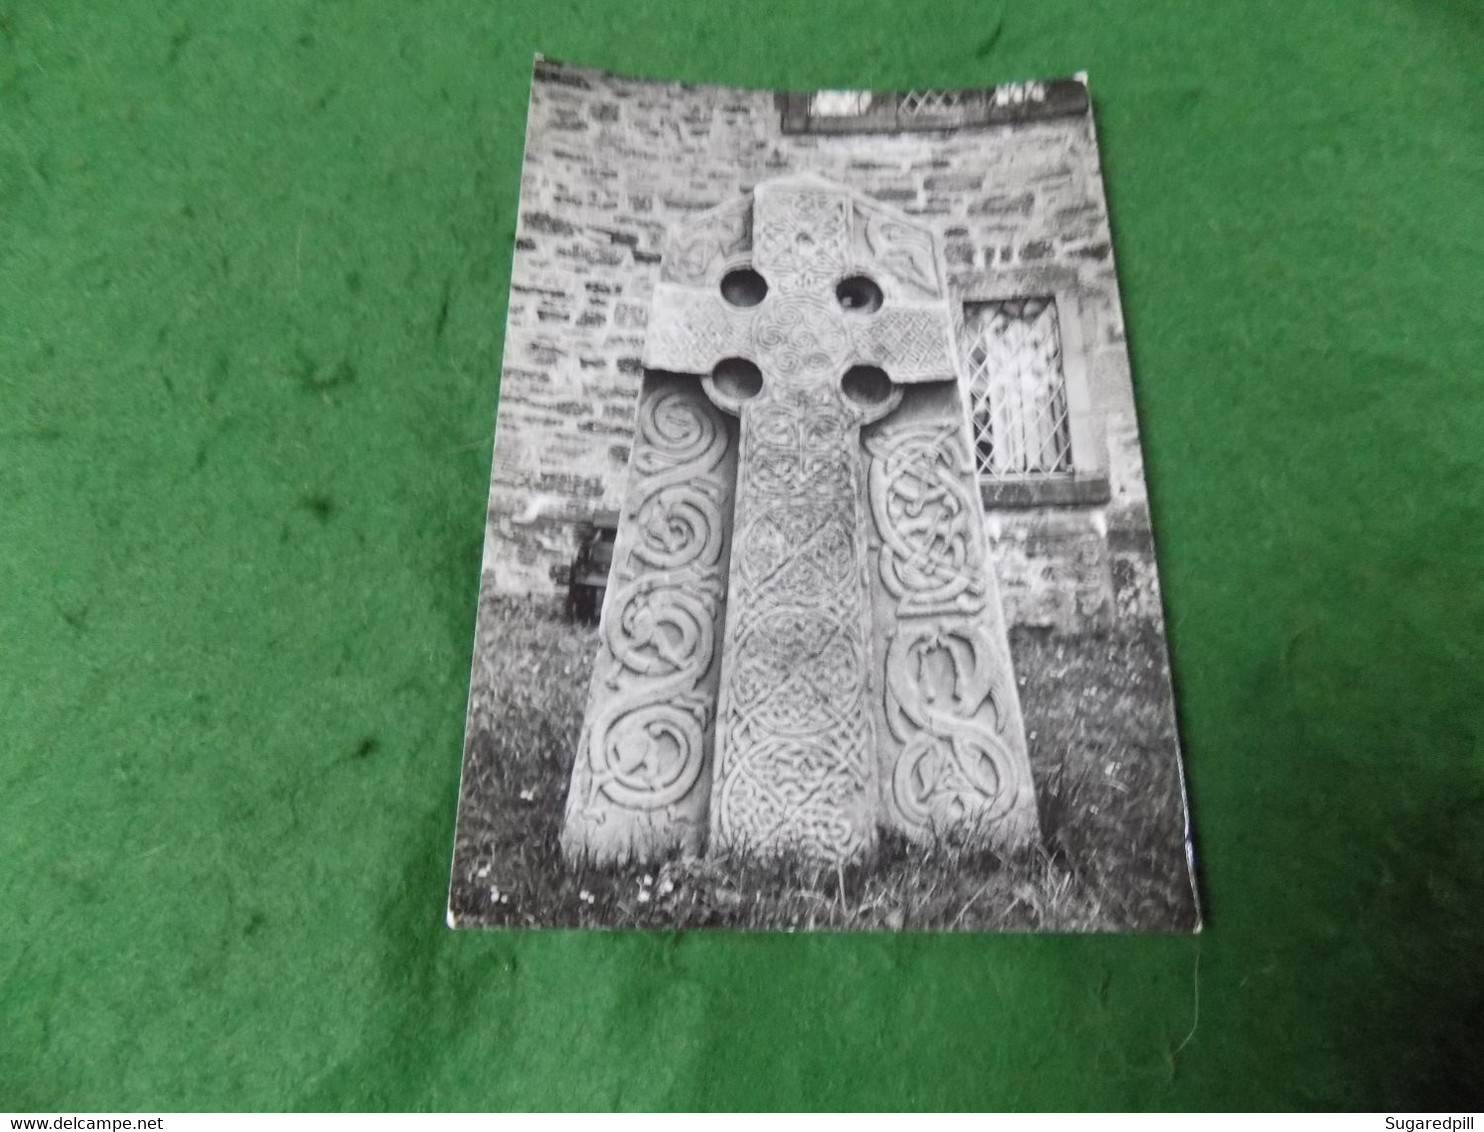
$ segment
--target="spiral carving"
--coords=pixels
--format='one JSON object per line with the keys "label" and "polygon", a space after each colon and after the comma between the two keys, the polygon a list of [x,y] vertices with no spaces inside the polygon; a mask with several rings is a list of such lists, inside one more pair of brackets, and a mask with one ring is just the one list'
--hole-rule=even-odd
{"label": "spiral carving", "polygon": [[696,701],[678,701],[674,703],[648,702],[618,715],[603,728],[595,728],[589,755],[603,794],[614,804],[638,810],[659,810],[680,800],[694,787],[702,772],[705,743],[705,707]]}
{"label": "spiral carving", "polygon": [[719,524],[719,492],[715,485],[702,482],[663,488],[644,501],[635,516],[637,543],[634,553],[643,562],[657,570],[674,571],[695,564],[719,566],[726,538]]}
{"label": "spiral carving", "polygon": [[[645,476],[662,476],[665,472],[684,467],[701,474],[713,470],[727,449],[723,423],[705,400],[684,389],[670,388],[651,398],[642,400],[636,422],[637,439],[633,457],[636,471]],[[657,490],[673,482],[670,476],[647,485]]]}
{"label": "spiral carving", "polygon": [[699,660],[710,657],[714,650],[715,593],[659,584],[655,579],[645,577],[622,587],[616,594],[603,625],[604,642],[621,668],[648,677],[667,677],[686,673]]}
{"label": "spiral carving", "polygon": [[842,362],[849,354],[849,337],[838,310],[818,294],[804,292],[783,295],[766,305],[753,324],[752,339],[756,355],[765,372],[787,384],[805,385],[832,375],[843,367]]}
{"label": "spiral carving", "polygon": [[[603,639],[616,670],[606,674],[610,686],[619,686],[625,675],[637,676],[626,696],[603,710],[593,722],[586,744],[594,788],[621,806],[650,810],[670,805],[697,781],[705,755],[703,722],[711,708],[694,695],[713,663],[726,533],[721,506],[722,485],[706,478],[726,455],[727,435],[717,411],[694,388],[671,388],[641,402],[635,465],[642,475],[631,484],[630,529],[632,544],[625,570],[633,579],[616,586],[603,622]],[[676,703],[694,705],[677,715]]]}
{"label": "spiral carving", "polygon": [[698,849],[704,822],[715,706],[718,643],[728,553],[733,446],[723,418],[694,383],[651,374],[642,389],[624,510],[601,630],[602,641],[568,801],[564,846],[570,855],[617,859],[646,859],[677,844]]}

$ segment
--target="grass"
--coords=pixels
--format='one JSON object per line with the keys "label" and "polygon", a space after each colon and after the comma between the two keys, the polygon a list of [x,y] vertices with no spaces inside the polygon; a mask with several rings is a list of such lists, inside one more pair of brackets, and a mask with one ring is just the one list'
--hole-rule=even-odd
{"label": "grass", "polygon": [[1059,636],[1021,631],[1011,635],[1043,825],[1043,845],[1011,856],[942,843],[920,847],[895,834],[884,835],[873,861],[839,869],[722,859],[677,859],[647,866],[571,865],[560,854],[558,834],[598,636],[593,628],[569,623],[538,605],[490,597],[481,608],[450,909],[458,925],[777,929],[1188,930],[1196,921],[1183,846],[1184,818],[1162,640],[1153,625],[1120,635]]}

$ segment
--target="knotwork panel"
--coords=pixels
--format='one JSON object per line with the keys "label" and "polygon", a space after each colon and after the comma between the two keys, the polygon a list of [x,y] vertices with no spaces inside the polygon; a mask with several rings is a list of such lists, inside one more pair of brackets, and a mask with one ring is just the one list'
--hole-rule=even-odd
{"label": "knotwork panel", "polygon": [[868,702],[869,643],[858,530],[862,521],[858,415],[844,406],[828,384],[804,391],[780,382],[781,389],[743,408],[736,520],[739,541],[733,560],[712,825],[714,844],[722,851],[834,861],[854,858],[874,845],[876,784]]}
{"label": "knotwork panel", "polygon": [[681,226],[671,229],[666,238],[661,264],[661,277],[663,281],[703,286],[726,266],[743,258],[750,252],[752,241],[752,208],[750,200],[742,198],[714,210],[710,222],[703,227]]}
{"label": "knotwork panel", "polygon": [[853,235],[856,258],[890,274],[903,293],[903,298],[922,299],[939,299],[943,292],[932,234],[919,225],[911,224],[877,204],[856,200],[853,211]]}
{"label": "knotwork panel", "polygon": [[1037,837],[1038,823],[1020,704],[969,453],[966,418],[955,386],[927,386],[909,391],[897,413],[866,435],[876,659],[881,678],[876,742],[886,820],[918,841],[944,836],[976,844],[1017,845]]}
{"label": "knotwork panel", "polygon": [[[844,273],[848,261],[849,197],[837,190],[824,187],[817,189],[789,187],[755,193],[753,243],[758,265],[773,282],[786,290],[800,292],[831,284]],[[765,191],[775,186],[758,186]]]}

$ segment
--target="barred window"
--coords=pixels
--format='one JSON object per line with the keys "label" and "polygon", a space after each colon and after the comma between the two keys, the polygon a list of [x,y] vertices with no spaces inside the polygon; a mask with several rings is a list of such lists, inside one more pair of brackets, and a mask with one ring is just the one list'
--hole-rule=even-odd
{"label": "barred window", "polygon": [[988,95],[992,95],[993,91],[973,90],[914,90],[896,93],[895,97],[899,128],[915,123],[929,124],[940,120],[945,124],[957,124],[981,113]]}
{"label": "barred window", "polygon": [[988,481],[1069,473],[1073,470],[1070,422],[1057,307],[1052,297],[1034,297],[969,304],[965,307],[965,355],[968,365],[977,466],[981,479]]}
{"label": "barred window", "polygon": [[990,88],[959,90],[924,89],[900,91],[847,91],[779,92],[776,96],[784,133],[854,133],[952,129],[1087,114],[1089,106],[1086,87],[1081,78],[1047,82],[1009,83]]}

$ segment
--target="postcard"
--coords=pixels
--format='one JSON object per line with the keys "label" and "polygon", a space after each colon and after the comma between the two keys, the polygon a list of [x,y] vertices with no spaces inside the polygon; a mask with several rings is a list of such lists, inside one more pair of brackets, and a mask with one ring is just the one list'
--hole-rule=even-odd
{"label": "postcard", "polygon": [[449,909],[453,927],[739,928],[761,930],[1192,931],[1199,928],[1182,769],[1140,440],[1092,108],[1085,77],[961,90],[773,92],[639,80],[537,59],[533,76],[498,410]]}

